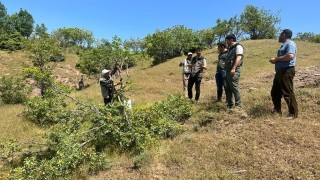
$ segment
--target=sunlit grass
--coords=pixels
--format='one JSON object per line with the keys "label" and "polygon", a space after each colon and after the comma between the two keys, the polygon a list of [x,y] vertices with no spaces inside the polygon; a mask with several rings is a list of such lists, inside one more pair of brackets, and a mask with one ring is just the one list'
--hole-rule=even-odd
{"label": "sunlit grass", "polygon": [[[243,104],[243,112],[248,114],[248,118],[241,118],[240,114],[230,112],[222,103],[212,103],[216,93],[216,88],[214,76],[216,69],[217,50],[215,46],[211,49],[204,50],[203,54],[207,60],[208,67],[202,80],[200,102],[193,105],[193,116],[184,124],[189,130],[174,139],[162,141],[159,145],[148,151],[150,153],[135,160],[125,155],[115,155],[111,157],[113,165],[108,171],[99,173],[91,179],[132,179],[291,179],[318,179],[320,175],[320,136],[319,132],[320,126],[319,118],[320,114],[320,93],[318,87],[295,88],[299,109],[299,117],[293,121],[285,121],[286,103],[282,101],[284,116],[271,115],[272,105],[270,94],[274,71],[274,66],[268,62],[269,58],[275,56],[280,44],[275,40],[241,41],[245,49],[245,57],[240,80],[240,85]],[[142,106],[156,101],[165,99],[169,94],[182,93],[182,84],[181,69],[178,65],[186,56],[171,59],[165,63],[153,66],[144,61],[138,62],[138,66],[129,69],[130,76],[126,96],[134,101],[134,106]],[[39,128],[35,125],[22,119],[19,115],[23,110],[23,105],[5,105],[0,107],[0,140],[16,139],[23,141],[40,137],[46,131]],[[297,42],[298,48],[297,68],[313,66],[320,66],[320,44],[304,42]],[[74,91],[70,95],[81,101],[94,104],[104,104],[97,79],[86,82],[91,85],[80,91]],[[1,74],[17,72],[25,58],[23,54],[19,52],[11,54],[0,52],[1,59],[0,70]],[[80,74],[73,69],[79,57],[73,55],[69,55],[67,61],[59,64],[53,73],[68,77],[76,84]],[[140,162],[142,166],[138,169],[132,169],[134,162]],[[128,78],[123,75],[124,83]],[[13,62],[13,58],[18,60]]]}
{"label": "sunlit grass", "polygon": [[1,126],[0,141],[10,140],[8,139],[16,140],[22,142],[26,141],[30,141],[34,139],[41,139],[41,134],[43,134],[45,129],[41,129],[31,122],[26,121],[22,118],[22,114],[24,107],[21,105],[7,105],[5,106],[0,106],[0,128]]}

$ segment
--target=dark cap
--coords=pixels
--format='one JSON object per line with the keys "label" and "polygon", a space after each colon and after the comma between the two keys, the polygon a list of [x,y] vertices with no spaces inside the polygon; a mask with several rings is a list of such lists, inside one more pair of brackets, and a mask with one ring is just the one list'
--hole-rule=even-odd
{"label": "dark cap", "polygon": [[233,39],[234,42],[236,42],[236,36],[234,34],[231,34],[227,35],[225,39],[229,40],[232,39]]}
{"label": "dark cap", "polygon": [[286,37],[290,39],[291,39],[292,35],[292,31],[289,29],[285,29],[282,31],[283,35],[284,33]]}
{"label": "dark cap", "polygon": [[223,41],[222,41],[218,43],[218,47],[219,46],[227,47],[227,44]]}

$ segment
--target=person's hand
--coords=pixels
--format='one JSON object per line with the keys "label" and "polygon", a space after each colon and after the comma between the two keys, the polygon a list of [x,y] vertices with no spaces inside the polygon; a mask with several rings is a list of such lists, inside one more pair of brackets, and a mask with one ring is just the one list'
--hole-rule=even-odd
{"label": "person's hand", "polygon": [[231,69],[230,74],[232,76],[236,75],[235,74],[235,69]]}
{"label": "person's hand", "polygon": [[270,58],[269,62],[273,64],[277,63],[276,62],[276,58]]}

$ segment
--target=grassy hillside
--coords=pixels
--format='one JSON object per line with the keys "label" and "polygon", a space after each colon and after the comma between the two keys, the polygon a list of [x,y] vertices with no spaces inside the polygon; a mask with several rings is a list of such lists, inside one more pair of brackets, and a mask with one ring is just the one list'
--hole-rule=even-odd
{"label": "grassy hillside", "polygon": [[[134,159],[125,155],[115,155],[111,158],[113,167],[90,178],[95,179],[231,179],[320,179],[320,173],[320,96],[319,87],[309,86],[295,89],[300,112],[299,117],[293,121],[284,120],[284,117],[271,115],[272,105],[270,93],[273,78],[274,66],[268,62],[269,58],[275,56],[280,44],[275,40],[241,41],[245,49],[245,58],[240,83],[243,102],[243,112],[239,113],[229,112],[222,103],[214,103],[216,92],[214,76],[216,68],[214,62],[217,58],[217,48],[202,51],[207,60],[208,68],[201,86],[200,102],[194,105],[193,116],[184,124],[189,130],[174,139],[164,141],[158,146],[150,150],[140,161],[143,166],[139,169],[133,169],[133,163]],[[181,69],[177,64],[186,57],[179,57],[162,64],[152,67],[142,65],[129,70],[130,78],[130,83],[127,87],[129,91],[126,95],[134,101],[134,106],[140,106],[166,98],[168,94],[182,92]],[[22,141],[37,138],[45,132],[32,124],[24,121],[19,116],[23,109],[22,105],[0,106],[0,141],[14,138]],[[305,67],[313,66],[320,67],[320,44],[304,42],[297,42],[298,50],[297,67],[299,71],[304,71]],[[26,60],[22,53],[9,54],[1,52],[0,74],[19,73],[19,69]],[[91,86],[81,91],[76,91],[71,94],[78,99],[96,104],[103,104],[99,85],[93,81],[90,81]],[[77,60],[77,56],[71,55],[69,60],[57,66],[55,74],[65,77],[68,77],[76,83],[79,74],[72,68]],[[287,111],[283,101],[283,112]],[[249,115],[244,116],[244,112]]]}
{"label": "grassy hillside", "polygon": [[[217,48],[202,52],[208,62],[208,68],[201,86],[201,92],[200,103],[194,105],[194,113],[192,117],[186,124],[191,130],[172,140],[163,142],[160,146],[155,148],[147,157],[147,164],[138,170],[132,170],[132,159],[121,158],[110,170],[93,177],[93,179],[205,179],[313,179],[320,179],[320,117],[320,96],[319,87],[296,88],[295,92],[298,100],[300,113],[299,118],[293,121],[287,121],[282,117],[271,115],[272,105],[270,94],[274,70],[274,66],[268,62],[269,58],[275,56],[280,44],[275,40],[242,41],[246,52],[240,84],[243,101],[244,110],[249,116],[244,118],[242,113],[230,113],[222,104],[213,102],[216,92],[214,77],[216,67],[214,62],[217,58]],[[149,69],[132,72],[133,90],[129,95],[138,105],[155,100],[164,98],[166,94],[182,91],[181,82],[181,73],[178,63],[185,57],[181,57]],[[297,69],[303,72],[305,67],[313,66],[320,67],[320,44],[316,44],[304,42],[297,42],[298,48]],[[285,102],[283,102],[284,113],[287,111]]]}

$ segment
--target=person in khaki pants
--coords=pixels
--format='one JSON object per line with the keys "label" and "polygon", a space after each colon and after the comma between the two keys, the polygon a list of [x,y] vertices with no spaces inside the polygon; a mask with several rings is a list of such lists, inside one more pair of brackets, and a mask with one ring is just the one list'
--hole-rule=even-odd
{"label": "person in khaki pants", "polygon": [[183,86],[183,90],[186,98],[187,96],[187,86],[191,71],[188,65],[191,63],[192,56],[192,52],[189,52],[186,59],[183,60],[179,65],[181,68],[182,66],[182,74]]}

